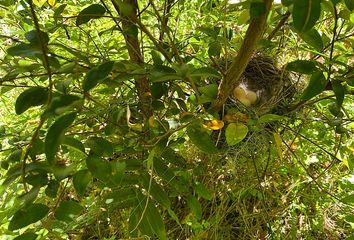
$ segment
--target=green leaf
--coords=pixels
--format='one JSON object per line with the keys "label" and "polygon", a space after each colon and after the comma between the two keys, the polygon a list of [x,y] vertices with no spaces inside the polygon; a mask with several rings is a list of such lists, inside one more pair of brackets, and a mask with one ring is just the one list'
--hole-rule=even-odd
{"label": "green leaf", "polygon": [[83,196],[86,190],[87,186],[92,179],[92,177],[90,173],[86,168],[75,173],[73,177],[73,184],[76,191],[79,195]]}
{"label": "green leaf", "polygon": [[[25,37],[31,44],[38,45],[41,43],[38,37],[37,31],[36,30],[32,30],[30,31],[25,33]],[[49,37],[47,33],[42,31],[40,31],[40,36],[42,43],[43,44],[47,45],[49,41]]]}
{"label": "green leaf", "polygon": [[202,77],[206,78],[211,77],[220,78],[221,76],[219,72],[213,68],[209,67],[203,67],[195,70],[189,75],[192,77]]}
{"label": "green leaf", "polygon": [[51,103],[44,113],[43,112],[43,117],[48,118],[48,117],[60,115],[75,108],[79,108],[82,106],[83,102],[82,98],[78,96],[74,95],[60,95],[54,97]]}
{"label": "green leaf", "polygon": [[338,107],[341,108],[342,105],[344,100],[345,93],[345,89],[344,87],[339,80],[332,80],[331,82],[332,88],[335,94]]}
{"label": "green leaf", "polygon": [[286,70],[292,71],[304,74],[310,74],[316,71],[317,68],[315,63],[313,61],[301,60],[296,60],[292,62],[291,62],[286,65]]}
{"label": "green leaf", "polygon": [[31,232],[28,232],[24,233],[14,238],[14,240],[36,240],[36,239],[38,235],[34,234],[36,233]]}
{"label": "green leaf", "polygon": [[341,200],[344,202],[350,204],[354,204],[354,195],[349,195],[345,197]]}
{"label": "green leaf", "polygon": [[237,123],[230,123],[227,127],[225,131],[226,141],[229,146],[232,146],[240,142],[247,136],[248,132],[248,128],[246,125]]}
{"label": "green leaf", "polygon": [[170,209],[171,207],[171,202],[167,194],[162,187],[153,180],[152,179],[151,186],[150,183],[150,176],[146,175],[143,178],[143,185],[146,190],[149,189],[149,185],[150,186],[150,190],[149,193],[152,197],[154,199],[160,204],[167,209]]}
{"label": "green leaf", "polygon": [[105,160],[104,160],[98,156],[94,155],[95,154],[91,154],[87,157],[86,162],[87,167],[93,176],[100,180],[104,182],[108,182],[110,180],[112,173],[111,165]]}
{"label": "green leaf", "polygon": [[17,115],[21,114],[30,108],[30,107],[42,105],[46,103],[48,98],[48,93],[46,88],[38,87],[33,87],[26,90],[19,95],[17,99],[15,105],[15,110]]}
{"label": "green leaf", "polygon": [[191,208],[192,212],[196,217],[197,219],[201,219],[202,217],[202,207],[198,200],[197,199],[197,198],[192,195],[189,195],[187,198],[187,205]]}
{"label": "green leaf", "polygon": [[154,66],[150,71],[149,78],[150,81],[155,83],[168,81],[171,80],[181,80],[182,78],[182,77],[178,75],[176,71],[172,68],[167,66],[160,65],[156,65],[158,66]]}
{"label": "green leaf", "polygon": [[351,11],[353,11],[354,9],[354,0],[344,0],[346,7]]}
{"label": "green leaf", "polygon": [[88,91],[96,86],[100,81],[104,79],[109,75],[113,68],[114,61],[109,61],[104,63],[99,66],[92,69],[87,73],[85,78],[83,81],[83,87],[84,91]]}
{"label": "green leaf", "polygon": [[16,212],[12,218],[9,224],[8,229],[11,231],[19,229],[29,225],[30,224],[34,223],[40,220],[46,216],[49,210],[49,209],[46,205],[42,204],[31,204],[25,207],[24,207]]}
{"label": "green leaf", "polygon": [[56,210],[54,214],[55,218],[62,221],[69,222],[73,220],[74,220],[75,216],[79,214],[83,209],[83,207],[78,203],[74,201],[70,200],[66,201],[62,201],[59,206]]}
{"label": "green leaf", "polygon": [[45,139],[45,153],[47,160],[49,164],[53,164],[55,159],[56,154],[59,149],[59,145],[61,144],[62,138],[64,134],[66,129],[74,122],[76,115],[76,113],[69,113],[57,119],[54,123],[49,129]]}
{"label": "green leaf", "polygon": [[213,154],[218,153],[218,150],[211,139],[206,130],[200,125],[202,124],[192,124],[187,127],[187,134],[189,137],[192,143],[196,146],[202,151],[206,153]]}
{"label": "green leaf", "polygon": [[57,195],[58,190],[60,185],[58,181],[54,180],[51,180],[48,184],[46,190],[45,188],[45,193],[48,197],[55,198]]}
{"label": "green leaf", "polygon": [[20,43],[20,44],[13,46],[7,49],[7,53],[12,56],[31,57],[33,57],[37,55],[38,54],[42,54],[41,48],[35,45],[23,43]]}
{"label": "green leaf", "polygon": [[321,71],[317,71],[319,72],[316,72],[312,75],[309,83],[307,87],[304,91],[301,97],[301,99],[305,100],[306,101],[314,97],[322,92],[325,88],[328,82],[324,75]]}
{"label": "green leaf", "polygon": [[220,42],[218,41],[214,42],[212,42],[209,44],[208,55],[211,57],[217,57],[219,56],[221,52],[221,47],[222,49]]}
{"label": "green leaf", "polygon": [[101,17],[105,14],[106,10],[102,5],[98,4],[92,4],[81,11],[78,15],[76,21],[76,25],[79,25],[77,26],[84,24],[88,22],[92,19],[96,19]]}
{"label": "green leaf", "polygon": [[264,114],[266,115],[262,115],[258,120],[258,123],[263,124],[263,123],[267,123],[271,122],[278,121],[286,119],[286,117],[273,114]]}
{"label": "green leaf", "polygon": [[292,13],[293,17],[293,23],[295,28],[301,33],[308,31],[313,27],[319,18],[321,13],[321,0],[294,0],[293,11]]}
{"label": "green leaf", "polygon": [[200,97],[201,103],[211,102],[212,101],[216,99],[218,91],[218,85],[216,84],[211,84],[201,87],[199,87],[198,90],[203,94]]}
{"label": "green leaf", "polygon": [[22,154],[22,149],[17,149],[11,153],[7,158],[6,160],[8,163],[12,163],[19,162],[21,160]]}
{"label": "green leaf", "polygon": [[73,171],[75,167],[75,164],[70,164],[72,165],[54,165],[51,167],[51,171],[54,175],[57,180],[60,181],[68,177]]}
{"label": "green leaf", "polygon": [[253,17],[258,17],[266,13],[266,7],[264,2],[253,1],[252,3],[251,1],[250,10],[250,16]]}
{"label": "green leaf", "polygon": [[90,137],[86,142],[85,144],[90,148],[92,152],[99,156],[108,156],[106,157],[112,156],[114,151],[112,143],[103,138],[99,137]]}
{"label": "green leaf", "polygon": [[306,32],[300,34],[300,37],[307,43],[316,49],[316,50],[321,51],[323,50],[323,43],[322,38],[318,31],[314,28]]}
{"label": "green leaf", "polygon": [[65,145],[69,146],[82,152],[85,153],[85,148],[81,141],[76,139],[72,137],[65,136],[62,141],[62,144]]}
{"label": "green leaf", "polygon": [[194,182],[193,185],[193,187],[195,191],[198,195],[200,197],[204,198],[206,200],[210,200],[212,199],[212,195],[209,190],[205,187],[205,185],[199,182]]}

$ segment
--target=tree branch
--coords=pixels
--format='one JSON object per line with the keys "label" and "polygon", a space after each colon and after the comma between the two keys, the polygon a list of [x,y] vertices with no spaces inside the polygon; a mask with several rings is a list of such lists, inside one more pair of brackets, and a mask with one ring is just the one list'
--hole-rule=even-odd
{"label": "tree branch", "polygon": [[252,18],[246,33],[244,40],[237,56],[234,58],[230,68],[227,72],[225,78],[223,78],[219,86],[217,99],[213,102],[211,106],[211,110],[217,112],[221,110],[223,105],[233,90],[235,85],[238,83],[244,71],[256,48],[258,42],[261,38],[263,34],[264,30],[266,26],[266,20],[270,10],[273,0],[263,0],[266,8],[266,12],[260,16]]}

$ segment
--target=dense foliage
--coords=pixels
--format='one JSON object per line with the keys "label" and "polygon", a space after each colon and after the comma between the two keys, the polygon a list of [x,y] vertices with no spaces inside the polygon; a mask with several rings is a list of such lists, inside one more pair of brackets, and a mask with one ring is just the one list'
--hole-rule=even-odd
{"label": "dense foliage", "polygon": [[[0,199],[0,239],[177,239],[353,239],[354,219],[354,145],[352,134],[354,127],[354,40],[354,0],[348,0],[254,0],[235,1],[209,0],[114,0],[108,1],[46,0],[0,0],[0,69],[1,85],[0,138],[1,142]],[[245,81],[253,82],[255,94],[240,88],[233,90]]]}

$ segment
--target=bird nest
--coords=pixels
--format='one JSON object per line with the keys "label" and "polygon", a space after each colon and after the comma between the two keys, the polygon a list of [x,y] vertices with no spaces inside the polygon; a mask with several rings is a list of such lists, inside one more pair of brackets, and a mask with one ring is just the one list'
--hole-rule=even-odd
{"label": "bird nest", "polygon": [[[253,110],[258,116],[269,112],[283,114],[289,102],[291,102],[296,92],[296,88],[292,80],[290,73],[282,69],[278,68],[276,62],[271,58],[257,53],[249,62],[241,78],[241,80],[235,87],[232,98],[233,106],[236,102],[237,106],[245,107],[249,110]],[[240,93],[249,98],[243,101],[239,96]]]}

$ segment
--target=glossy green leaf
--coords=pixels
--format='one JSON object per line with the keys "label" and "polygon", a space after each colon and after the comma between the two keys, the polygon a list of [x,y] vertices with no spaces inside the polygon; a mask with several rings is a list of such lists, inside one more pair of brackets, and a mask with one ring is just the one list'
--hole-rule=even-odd
{"label": "glossy green leaf", "polygon": [[81,152],[85,153],[85,148],[82,142],[81,141],[76,139],[72,137],[65,136],[62,141],[62,144],[65,145],[69,146],[80,151]]}
{"label": "glossy green leaf", "polygon": [[92,69],[87,73],[84,80],[83,81],[83,87],[84,91],[88,91],[95,87],[99,82],[107,77],[111,72],[112,71],[114,62],[113,61],[109,61],[104,63],[99,66]]}
{"label": "glossy green leaf", "polygon": [[335,94],[338,107],[340,108],[342,106],[344,99],[345,93],[345,89],[341,82],[337,80],[332,80],[331,82],[332,88]]}
{"label": "glossy green leaf", "polygon": [[45,139],[45,152],[47,160],[49,164],[53,164],[55,161],[55,156],[58,150],[59,150],[59,146],[61,143],[63,135],[64,134],[66,129],[74,122],[76,115],[76,113],[69,113],[57,119],[54,123],[49,129]]}
{"label": "glossy green leaf", "polygon": [[46,88],[38,87],[33,87],[26,90],[19,95],[17,99],[15,105],[15,110],[17,115],[21,114],[30,108],[30,107],[42,105],[46,103],[48,98],[48,93]]}
{"label": "glossy green leaf", "polygon": [[69,222],[75,219],[76,215],[80,214],[83,209],[83,207],[78,203],[74,201],[70,200],[66,201],[62,201],[59,206],[56,210],[54,214],[55,218],[62,221]]}
{"label": "glossy green leaf", "polygon": [[227,127],[225,131],[226,141],[229,146],[232,146],[240,142],[247,136],[248,132],[248,128],[246,125],[237,123],[230,123]]}
{"label": "glossy green leaf", "polygon": [[76,25],[79,25],[77,26],[84,24],[88,22],[92,19],[96,19],[101,17],[105,14],[106,10],[102,5],[98,4],[92,4],[81,11],[78,15],[76,21]]}
{"label": "glossy green leaf", "polygon": [[344,202],[350,204],[354,204],[354,195],[349,195],[345,197],[341,200]]}
{"label": "glossy green leaf", "polygon": [[36,233],[31,232],[28,232],[24,233],[14,238],[14,240],[36,240],[36,239],[38,235],[34,234]]}
{"label": "glossy green leaf", "polygon": [[218,153],[218,150],[205,129],[199,124],[192,124],[187,127],[187,134],[189,137],[192,143],[196,146],[202,151],[206,153],[213,154]]}
{"label": "glossy green leaf", "polygon": [[301,33],[308,31],[313,27],[319,18],[321,13],[321,0],[294,0],[293,11],[292,13],[293,17],[293,23],[295,28]]}
{"label": "glossy green leaf", "polygon": [[354,0],[344,0],[346,7],[351,11],[353,11],[354,9]]}
{"label": "glossy green leaf", "polygon": [[90,137],[86,142],[85,144],[90,148],[92,152],[99,156],[112,156],[114,151],[112,143],[105,139],[100,137]]}
{"label": "glossy green leaf", "polygon": [[304,74],[310,74],[316,71],[317,68],[315,63],[313,61],[301,60],[296,60],[292,62],[291,62],[286,65],[286,70],[292,71]]}
{"label": "glossy green leaf", "polygon": [[42,204],[31,204],[25,207],[24,207],[16,212],[12,218],[9,224],[8,229],[11,231],[19,229],[27,226],[40,220],[46,216],[49,210],[49,209],[46,205]]}
{"label": "glossy green leaf", "polygon": [[313,47],[318,51],[322,51],[324,46],[323,45],[322,37],[321,36],[317,30],[313,28],[313,29],[310,30],[306,32],[300,34],[300,37],[307,43]]}
{"label": "glossy green leaf", "polygon": [[307,101],[308,100],[314,97],[324,91],[328,81],[324,75],[321,71],[319,71],[312,74],[312,75],[309,83],[307,87],[304,91],[301,97],[302,99]]}
{"label": "glossy green leaf", "polygon": [[104,182],[108,182],[110,180],[112,173],[111,165],[105,160],[104,160],[98,156],[94,155],[95,154],[91,154],[87,157],[86,162],[87,167],[93,176],[100,180]]}
{"label": "glossy green leaf", "polygon": [[19,44],[14,46],[13,46],[7,49],[7,53],[10,55],[14,56],[29,57],[33,57],[37,55],[38,54],[42,54],[42,52],[39,46],[30,44],[22,43]]}
{"label": "glossy green leaf", "polygon": [[75,173],[73,177],[73,184],[76,191],[79,195],[83,196],[85,192],[88,185],[92,179],[91,173],[86,168]]}
{"label": "glossy green leaf", "polygon": [[149,79],[150,81],[155,83],[168,81],[173,80],[180,80],[183,78],[177,74],[176,70],[170,67],[161,65],[158,65],[156,66],[150,70]]}

